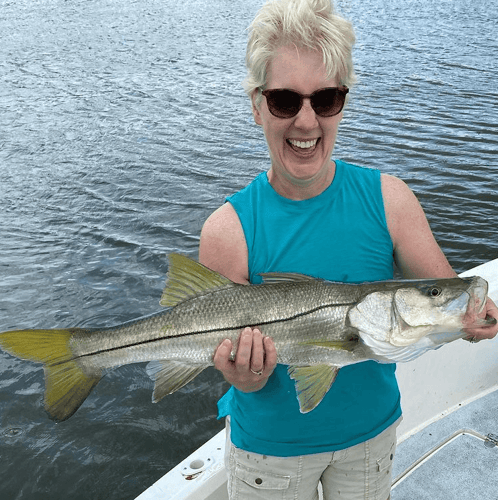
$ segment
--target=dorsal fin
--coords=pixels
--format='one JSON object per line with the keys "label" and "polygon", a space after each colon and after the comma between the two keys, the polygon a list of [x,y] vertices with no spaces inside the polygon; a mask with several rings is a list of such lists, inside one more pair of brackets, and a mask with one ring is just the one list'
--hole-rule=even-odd
{"label": "dorsal fin", "polygon": [[183,255],[173,253],[169,255],[169,267],[167,275],[167,281],[160,301],[160,305],[168,307],[172,307],[185,300],[207,290],[209,290],[228,285],[233,284],[231,280]]}
{"label": "dorsal fin", "polygon": [[260,273],[264,283],[273,283],[296,282],[313,281],[317,281],[316,279],[310,276],[302,274],[296,273],[288,273],[272,272],[267,273]]}

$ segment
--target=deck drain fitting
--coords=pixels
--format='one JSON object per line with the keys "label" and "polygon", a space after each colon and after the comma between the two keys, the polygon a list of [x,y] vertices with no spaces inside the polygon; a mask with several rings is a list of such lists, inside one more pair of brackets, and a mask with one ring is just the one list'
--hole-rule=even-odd
{"label": "deck drain fitting", "polygon": [[189,480],[193,479],[212,465],[214,461],[211,457],[207,457],[209,458],[203,459],[199,458],[192,460],[186,465],[181,468],[181,473],[185,478],[185,479]]}

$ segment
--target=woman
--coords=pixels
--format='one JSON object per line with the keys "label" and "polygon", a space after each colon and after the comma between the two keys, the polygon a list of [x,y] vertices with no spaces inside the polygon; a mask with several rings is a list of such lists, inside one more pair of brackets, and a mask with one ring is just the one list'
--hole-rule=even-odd
{"label": "woman", "polygon": [[[355,37],[350,24],[335,14],[328,0],[283,0],[266,3],[253,21],[247,51],[248,76],[245,88],[251,99],[255,122],[263,128],[271,156],[271,167],[211,215],[202,229],[199,256],[202,263],[238,283],[258,283],[262,272],[296,272],[334,281],[355,282],[391,279],[395,262],[405,278],[451,277],[456,276],[433,237],[424,214],[414,195],[400,179],[331,159],[347,93],[354,80],[351,52]],[[246,328],[241,334],[236,359],[230,360],[231,342],[226,339],[217,350],[213,361],[233,388],[219,401],[220,416],[230,416],[226,459],[230,498],[283,498],[314,499],[321,480],[325,499],[387,499],[390,493],[392,461],[396,442],[396,427],[401,417],[400,398],[395,376],[395,365],[367,362],[341,368],[336,381],[318,407],[306,414],[300,414],[293,383],[283,365],[276,365],[276,353],[273,341],[257,328]],[[472,331],[471,335],[477,339],[496,336],[496,326]],[[486,313],[498,318],[496,307],[488,300]]]}

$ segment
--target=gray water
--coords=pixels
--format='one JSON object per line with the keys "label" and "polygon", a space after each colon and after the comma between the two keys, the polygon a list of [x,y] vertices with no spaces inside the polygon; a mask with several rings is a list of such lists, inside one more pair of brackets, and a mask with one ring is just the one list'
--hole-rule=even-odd
{"label": "gray water", "polygon": [[[203,221],[223,200],[268,167],[268,155],[262,132],[252,121],[249,104],[241,86],[247,26],[261,4],[261,0],[79,0],[1,0],[0,9],[0,329],[111,325],[156,311],[167,268],[167,253],[180,252],[196,258],[199,235]],[[497,201],[498,167],[498,80],[497,3],[486,0],[340,0],[338,9],[355,23],[357,35],[355,56],[359,78],[341,126],[334,156],[402,177],[418,195],[438,241],[458,272],[498,257]],[[55,425],[43,410],[43,372],[39,365],[23,362],[0,352],[0,498],[5,499],[132,499],[222,427],[216,419],[216,401],[228,387],[217,372],[209,368],[191,384],[155,405],[151,403],[152,384],[142,365],[124,366],[107,375],[72,419]]]}

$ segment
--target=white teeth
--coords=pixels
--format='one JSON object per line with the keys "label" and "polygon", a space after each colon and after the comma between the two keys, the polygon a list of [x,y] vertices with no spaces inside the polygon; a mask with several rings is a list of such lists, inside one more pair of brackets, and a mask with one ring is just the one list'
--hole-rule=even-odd
{"label": "white teeth", "polygon": [[319,139],[315,139],[311,141],[299,141],[290,139],[289,142],[294,146],[303,149],[307,149],[315,146],[318,140]]}

